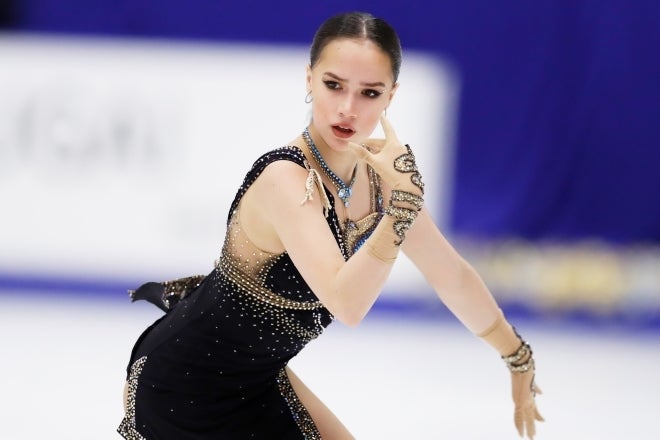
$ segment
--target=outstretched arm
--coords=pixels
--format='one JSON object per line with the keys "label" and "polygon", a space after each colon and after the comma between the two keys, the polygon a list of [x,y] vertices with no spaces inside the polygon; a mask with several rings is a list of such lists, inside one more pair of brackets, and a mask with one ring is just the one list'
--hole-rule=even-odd
{"label": "outstretched arm", "polygon": [[422,273],[429,284],[434,290],[441,300],[458,319],[474,334],[479,334],[488,328],[499,317],[500,310],[498,305],[478,274],[468,262],[460,256],[435,225],[427,209],[423,208],[414,225],[408,233],[402,249],[405,253]]}
{"label": "outstretched arm", "polygon": [[535,422],[544,420],[536,408],[535,394],[541,392],[534,382],[535,367],[531,348],[516,332],[514,328],[507,322],[500,308],[479,275],[469,263],[459,255],[437,228],[425,207],[408,233],[402,249],[421,271],[438,296],[456,317],[472,332],[498,351],[511,373],[512,395],[514,402],[514,422],[518,431],[521,436],[527,435],[531,440],[535,434]]}

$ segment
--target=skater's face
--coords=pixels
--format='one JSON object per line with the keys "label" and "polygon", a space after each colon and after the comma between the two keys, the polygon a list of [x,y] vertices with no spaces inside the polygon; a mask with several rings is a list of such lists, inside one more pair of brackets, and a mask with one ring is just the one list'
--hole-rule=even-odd
{"label": "skater's face", "polygon": [[369,137],[377,125],[380,116],[390,103],[397,88],[393,75],[391,57],[369,39],[356,39],[340,38],[329,42],[323,49],[316,64],[307,67],[307,90],[313,98],[312,121],[318,133],[331,148],[342,150],[346,148],[349,140],[356,143],[361,143]]}

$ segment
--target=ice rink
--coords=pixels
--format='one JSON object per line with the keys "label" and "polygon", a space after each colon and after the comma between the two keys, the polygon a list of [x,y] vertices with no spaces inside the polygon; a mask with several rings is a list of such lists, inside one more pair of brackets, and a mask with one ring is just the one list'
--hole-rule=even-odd
{"label": "ice rink", "polygon": [[[434,321],[383,314],[377,310],[360,327],[350,329],[336,322],[291,363],[295,371],[338,415],[358,439],[518,439],[513,425],[508,373],[493,351],[450,318]],[[108,298],[90,300],[51,293],[33,294],[0,293],[0,332],[2,336],[0,370],[2,397],[0,411],[0,439],[120,439],[115,430],[122,416],[121,398],[125,366],[133,343],[143,329],[161,314],[153,305]],[[537,439],[660,439],[660,410],[660,334],[579,328],[561,323],[513,322],[533,345],[537,360],[537,380],[544,393],[537,400],[546,422],[539,425]]]}

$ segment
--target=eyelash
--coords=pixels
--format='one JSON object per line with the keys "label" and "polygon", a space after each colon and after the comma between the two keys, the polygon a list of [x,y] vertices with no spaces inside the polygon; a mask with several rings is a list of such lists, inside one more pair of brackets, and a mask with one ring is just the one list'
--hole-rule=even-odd
{"label": "eyelash", "polygon": [[[379,97],[382,93],[376,90],[372,89],[366,89],[362,91],[362,94],[368,98],[373,99],[375,99]],[[327,88],[331,90],[338,90],[340,87],[339,83],[335,81],[327,80],[323,81]]]}

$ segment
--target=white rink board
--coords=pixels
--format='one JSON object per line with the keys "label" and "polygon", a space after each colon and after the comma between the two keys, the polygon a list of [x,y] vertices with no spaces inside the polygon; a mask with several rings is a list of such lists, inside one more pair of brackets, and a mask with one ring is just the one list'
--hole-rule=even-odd
{"label": "white rink board", "polygon": [[[170,278],[209,271],[218,254],[225,231],[226,212],[246,171],[259,154],[292,140],[308,122],[309,108],[304,102],[307,47],[198,44],[138,40],[13,37],[0,35],[0,205],[3,211],[0,232],[0,272],[12,274],[123,279]],[[457,83],[450,68],[439,60],[417,53],[405,53],[399,91],[387,113],[401,139],[414,146],[428,190],[427,203],[441,225],[446,221]],[[408,260],[398,262],[388,292],[424,292],[424,283]]]}

